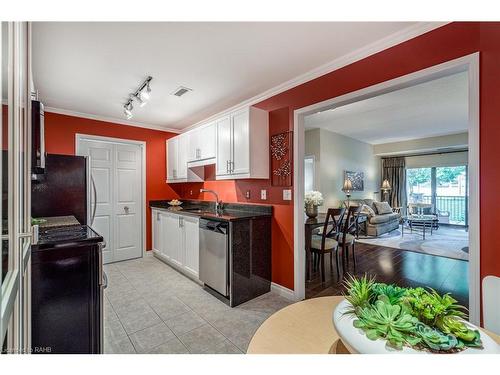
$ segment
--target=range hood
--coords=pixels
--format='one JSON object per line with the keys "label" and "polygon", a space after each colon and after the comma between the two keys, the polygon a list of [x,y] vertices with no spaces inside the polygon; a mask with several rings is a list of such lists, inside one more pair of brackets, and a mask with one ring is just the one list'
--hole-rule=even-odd
{"label": "range hood", "polygon": [[187,163],[188,170],[187,181],[190,182],[201,182],[205,180],[205,166],[212,165],[216,163],[216,158],[210,158],[206,159],[193,161]]}

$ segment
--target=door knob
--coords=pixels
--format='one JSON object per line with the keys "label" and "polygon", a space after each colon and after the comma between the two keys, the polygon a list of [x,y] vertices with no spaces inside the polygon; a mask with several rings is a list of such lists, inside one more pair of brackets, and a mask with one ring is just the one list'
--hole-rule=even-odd
{"label": "door knob", "polygon": [[129,208],[130,207],[126,206],[125,205],[124,210],[127,214],[129,212]]}

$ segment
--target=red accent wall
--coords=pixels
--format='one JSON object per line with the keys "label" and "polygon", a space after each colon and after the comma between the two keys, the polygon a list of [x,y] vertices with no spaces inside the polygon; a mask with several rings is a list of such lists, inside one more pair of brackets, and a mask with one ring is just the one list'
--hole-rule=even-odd
{"label": "red accent wall", "polygon": [[127,126],[106,122],[46,112],[45,117],[45,137],[46,149],[47,153],[75,155],[75,137],[76,133],[142,141],[146,141],[146,191],[147,209],[146,213],[147,249],[151,249],[151,216],[148,201],[153,200],[178,198],[177,193],[166,184],[166,154],[165,141],[177,134],[131,126]]}

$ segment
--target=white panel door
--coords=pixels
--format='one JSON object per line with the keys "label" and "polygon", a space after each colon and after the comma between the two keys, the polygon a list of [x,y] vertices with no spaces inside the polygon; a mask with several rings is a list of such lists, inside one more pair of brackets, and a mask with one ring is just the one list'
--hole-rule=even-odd
{"label": "white panel door", "polygon": [[103,250],[103,263],[107,263],[140,257],[142,256],[143,238],[142,227],[143,229],[142,216],[143,207],[142,196],[142,152],[141,145],[79,138],[78,145],[78,155],[90,156],[90,176],[95,188],[95,193],[91,182],[90,188],[91,217],[95,206],[95,215],[93,222],[89,222],[90,226],[105,239],[106,246]]}
{"label": "white panel door", "polygon": [[229,175],[229,163],[231,160],[231,122],[229,116],[227,116],[218,120],[216,124],[217,136],[217,150],[216,171],[216,175]]}
{"label": "white panel door", "polygon": [[185,217],[183,219],[183,230],[184,246],[185,256],[184,267],[190,272],[197,277],[199,272],[199,221],[197,218]]}
{"label": "white panel door", "polygon": [[173,180],[177,178],[176,173],[177,175],[177,158],[178,154],[177,150],[178,146],[178,137],[167,140],[167,180]]}
{"label": "white panel door", "polygon": [[115,235],[113,260],[118,261],[141,257],[142,255],[142,240],[141,231],[142,225],[141,178],[142,154],[140,146],[135,144],[124,144],[116,143],[114,147],[115,166],[114,173],[115,180],[114,185],[114,225]]}
{"label": "white panel door", "polygon": [[249,114],[248,110],[242,110],[244,111],[237,112],[231,115],[233,135],[232,133],[233,148],[232,150],[233,154],[231,170],[232,168],[232,174],[242,174],[250,172],[250,152],[249,148],[250,144],[249,135]]}
{"label": "white panel door", "polygon": [[89,222],[91,227],[105,239],[106,246],[103,250],[103,263],[113,262],[114,234],[113,215],[114,215],[112,198],[114,186],[113,169],[113,144],[104,142],[85,140],[80,140],[79,147],[79,155],[90,156],[90,164],[91,185],[90,187],[91,217],[95,209],[95,214],[93,221]]}

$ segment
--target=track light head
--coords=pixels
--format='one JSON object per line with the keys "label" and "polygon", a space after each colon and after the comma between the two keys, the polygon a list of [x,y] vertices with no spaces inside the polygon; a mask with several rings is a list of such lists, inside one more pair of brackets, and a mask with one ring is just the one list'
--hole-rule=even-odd
{"label": "track light head", "polygon": [[129,101],[124,107],[124,114],[125,114],[127,119],[131,119],[133,116],[131,110],[132,112],[133,107],[132,103]]}
{"label": "track light head", "polygon": [[147,103],[147,99],[149,99],[145,97],[143,92],[142,91],[133,97],[138,101],[140,107],[144,107]]}
{"label": "track light head", "polygon": [[141,100],[146,101],[147,101],[150,99],[151,93],[150,95],[151,91],[149,80],[146,85],[145,90],[145,92],[143,88],[139,93],[139,97],[140,95]]}

